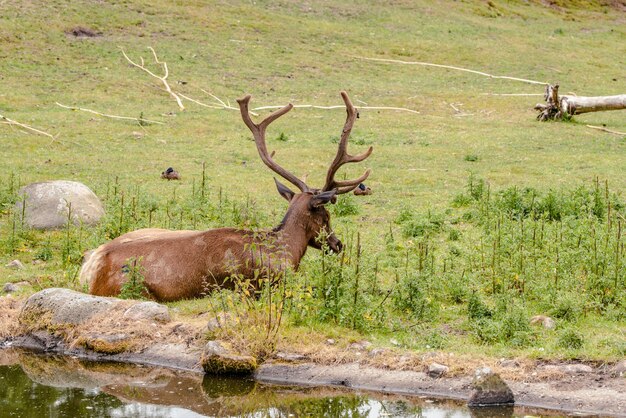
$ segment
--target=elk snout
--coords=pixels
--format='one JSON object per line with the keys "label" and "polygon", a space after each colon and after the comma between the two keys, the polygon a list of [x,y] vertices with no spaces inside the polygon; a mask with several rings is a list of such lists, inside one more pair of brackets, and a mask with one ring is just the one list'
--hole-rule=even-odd
{"label": "elk snout", "polygon": [[328,238],[327,243],[330,249],[335,253],[339,253],[343,250],[343,245],[341,241],[333,234],[331,234]]}

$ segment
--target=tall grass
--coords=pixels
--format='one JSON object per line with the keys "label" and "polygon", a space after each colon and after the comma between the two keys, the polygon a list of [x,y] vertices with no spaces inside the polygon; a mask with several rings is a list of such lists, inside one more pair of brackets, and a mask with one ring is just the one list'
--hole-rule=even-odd
{"label": "tall grass", "polygon": [[[580,332],[577,325],[587,317],[621,324],[626,318],[626,268],[623,261],[626,206],[622,199],[600,180],[571,189],[538,190],[521,186],[492,191],[487,181],[470,176],[465,187],[443,210],[421,212],[405,207],[389,227],[382,252],[363,242],[358,228],[350,228],[343,234],[344,252],[333,255],[328,248],[309,252],[299,273],[284,271],[279,279],[269,277],[262,265],[256,278],[231,277],[235,291],[220,291],[208,299],[216,316],[222,310],[239,318],[235,329],[256,336],[240,341],[242,348],[252,340],[259,342],[256,352],[263,358],[274,349],[284,313],[291,325],[332,324],[365,332],[391,332],[409,335],[428,329],[427,346],[447,347],[448,331],[439,332],[444,316],[456,324],[457,332],[468,334],[478,344],[498,344],[509,347],[531,347],[546,343],[544,333],[529,325],[531,316],[538,314],[552,315],[560,329],[554,345],[576,351],[584,349],[588,335]],[[26,250],[64,273],[48,284],[75,287],[83,252],[128,231],[143,227],[184,228],[200,229],[227,225],[255,230],[269,223],[250,198],[241,203],[230,199],[224,191],[207,190],[199,180],[190,194],[161,197],[146,194],[137,186],[124,186],[116,179],[109,182],[103,197],[107,214],[98,227],[76,226],[69,222],[63,231],[39,232],[24,226],[12,208],[17,198],[12,178],[0,183],[3,198],[1,251],[6,254]],[[615,354],[621,349],[617,338],[605,342]],[[258,251],[270,254],[271,243],[262,242]],[[347,199],[339,208],[354,207],[353,199]],[[350,217],[351,210],[340,209],[336,215]]]}

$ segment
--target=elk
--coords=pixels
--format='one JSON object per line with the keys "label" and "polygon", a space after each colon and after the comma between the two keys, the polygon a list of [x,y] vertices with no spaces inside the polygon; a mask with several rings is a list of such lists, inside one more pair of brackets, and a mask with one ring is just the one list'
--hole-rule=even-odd
{"label": "elk", "polygon": [[[203,231],[152,229],[142,229],[124,234],[94,250],[84,263],[80,273],[80,283],[88,285],[90,294],[105,296],[119,295],[122,286],[128,278],[130,259],[139,262],[146,290],[153,299],[160,301],[170,301],[201,297],[211,290],[218,288],[233,288],[233,284],[229,277],[236,275],[256,281],[259,267],[277,275],[289,266],[296,271],[309,245],[320,250],[324,245],[319,238],[324,237],[325,243],[331,251],[338,253],[342,250],[342,243],[331,230],[330,215],[325,205],[336,202],[337,195],[351,192],[371,174],[369,168],[360,177],[350,180],[335,180],[336,173],[343,164],[364,161],[372,152],[372,147],[360,155],[349,155],[347,149],[348,141],[354,122],[358,115],[347,94],[340,92],[348,112],[336,155],[327,172],[325,184],[321,189],[310,187],[302,180],[276,163],[267,149],[265,138],[266,130],[271,123],[291,110],[293,105],[289,104],[269,115],[258,124],[252,121],[249,111],[250,94],[238,100],[243,121],[252,133],[259,154],[264,164],[277,174],[299,189],[297,194],[274,178],[280,196],[289,202],[288,209],[281,223],[271,231],[256,232],[233,228],[220,228]],[[258,250],[268,241],[274,243],[265,249],[265,254]]]}

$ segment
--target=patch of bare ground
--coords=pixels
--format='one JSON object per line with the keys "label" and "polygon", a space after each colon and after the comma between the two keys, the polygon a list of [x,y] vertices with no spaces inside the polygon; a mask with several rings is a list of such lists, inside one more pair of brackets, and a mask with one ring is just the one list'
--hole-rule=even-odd
{"label": "patch of bare ground", "polygon": [[15,335],[18,331],[17,320],[23,301],[11,296],[6,296],[4,297],[0,297],[0,342],[3,340]]}
{"label": "patch of bare ground", "polygon": [[76,26],[65,31],[66,35],[77,38],[93,38],[102,36],[102,33],[86,27],[82,26]]}

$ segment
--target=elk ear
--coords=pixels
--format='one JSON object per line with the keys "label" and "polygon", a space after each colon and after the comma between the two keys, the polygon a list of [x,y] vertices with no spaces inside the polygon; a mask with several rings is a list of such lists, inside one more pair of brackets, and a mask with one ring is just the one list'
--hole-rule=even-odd
{"label": "elk ear", "polygon": [[288,201],[291,201],[295,193],[292,191],[287,187],[274,178],[279,194],[283,197]]}
{"label": "elk ear", "polygon": [[324,205],[330,203],[336,203],[336,195],[337,191],[335,188],[334,190],[323,192],[317,195],[313,196],[309,203],[310,208],[316,208]]}

